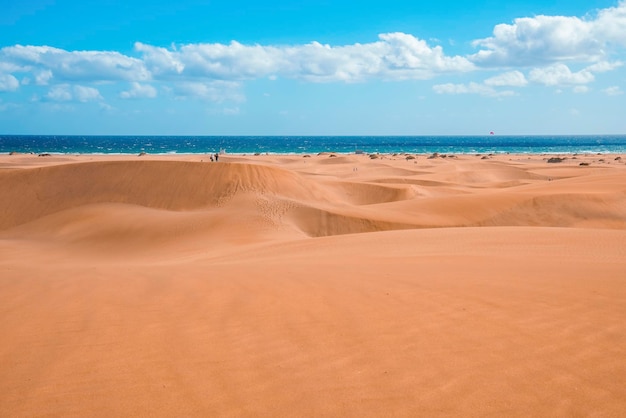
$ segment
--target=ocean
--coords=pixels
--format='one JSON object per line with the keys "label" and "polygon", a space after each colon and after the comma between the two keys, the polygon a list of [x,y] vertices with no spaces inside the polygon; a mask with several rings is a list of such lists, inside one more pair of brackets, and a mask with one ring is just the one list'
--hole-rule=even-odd
{"label": "ocean", "polygon": [[330,152],[346,154],[355,152],[388,154],[397,153],[430,154],[435,152],[450,154],[501,153],[558,154],[593,153],[626,153],[626,135],[542,136],[501,136],[497,135],[479,136],[73,136],[51,135],[0,135],[0,153],[101,154],[138,154],[144,152],[148,154],[200,154],[222,152],[233,154],[307,154]]}

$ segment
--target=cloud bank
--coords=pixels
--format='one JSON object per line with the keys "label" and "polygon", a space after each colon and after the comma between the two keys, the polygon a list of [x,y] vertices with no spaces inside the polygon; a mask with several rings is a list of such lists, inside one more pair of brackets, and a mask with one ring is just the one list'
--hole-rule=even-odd
{"label": "cloud bank", "polygon": [[254,45],[246,46],[234,41],[228,45],[218,44],[196,44],[184,45],[174,51],[138,43],[135,48],[142,53],[144,61],[156,76],[183,76],[207,78],[221,80],[243,80],[267,77],[282,77],[317,82],[331,82],[335,81],[356,82],[372,79],[396,80],[413,79],[429,79],[440,73],[472,71],[474,66],[465,57],[447,57],[440,46],[430,47],[425,41],[404,33],[379,34],[379,41],[374,43],[337,46],[323,45],[317,42],[304,45],[283,47]]}
{"label": "cloud bank", "polygon": [[618,6],[601,10],[594,18],[585,18],[558,16],[541,16],[515,19],[514,24],[500,24],[494,28],[492,37],[476,40],[473,45],[483,49],[468,58],[478,66],[492,67],[533,66],[551,64],[559,62],[593,62],[607,60],[612,50],[626,47],[626,1],[622,0]]}
{"label": "cloud bank", "polygon": [[[479,71],[500,73],[486,79],[482,83],[458,84],[448,83],[435,85],[434,90],[441,94],[476,94],[499,97],[515,94],[510,88],[522,88],[530,84],[549,86],[572,86],[582,93],[582,87],[594,81],[596,74],[616,69],[622,65],[618,58],[626,47],[626,0],[621,0],[616,6],[598,11],[595,15],[582,18],[562,16],[540,16],[520,18],[509,24],[498,24],[493,30],[492,36],[476,40],[471,45],[479,51],[466,56],[447,56],[441,46],[433,45],[413,35],[399,32],[380,34],[375,42],[334,46],[313,42],[302,45],[245,45],[235,41],[228,44],[202,43],[173,45],[168,48],[136,42],[133,56],[114,51],[68,51],[50,46],[7,46],[0,49],[0,92],[14,92],[24,85],[47,86],[46,99],[56,101],[78,101],[83,102],[103,100],[97,85],[104,83],[117,83],[119,99],[155,99],[158,95],[156,86],[163,86],[162,91],[176,98],[196,98],[211,101],[244,101],[240,86],[248,80],[285,78],[314,83],[422,80],[445,76],[455,76]],[[583,67],[573,72],[574,66]]]}

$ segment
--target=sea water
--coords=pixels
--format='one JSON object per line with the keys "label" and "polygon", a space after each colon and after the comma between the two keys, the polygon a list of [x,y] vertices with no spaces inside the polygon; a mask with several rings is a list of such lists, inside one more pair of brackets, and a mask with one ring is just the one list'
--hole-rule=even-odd
{"label": "sea water", "polygon": [[144,152],[150,154],[200,154],[222,152],[233,154],[310,154],[324,152],[345,153],[402,153],[429,154],[434,152],[452,154],[503,153],[557,154],[590,153],[626,153],[626,135],[544,136],[501,136],[497,135],[479,136],[70,136],[48,135],[0,135],[0,153],[98,154],[136,154]]}

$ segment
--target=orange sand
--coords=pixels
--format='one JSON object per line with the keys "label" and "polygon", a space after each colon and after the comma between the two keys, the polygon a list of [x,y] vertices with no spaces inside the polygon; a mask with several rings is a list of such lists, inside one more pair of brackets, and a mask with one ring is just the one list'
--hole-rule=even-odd
{"label": "orange sand", "polygon": [[354,155],[270,156],[226,156],[214,164],[205,156],[62,156],[2,155],[0,163],[0,417],[223,416],[399,416],[625,416],[626,407],[626,160],[616,155],[579,155],[551,165],[545,156],[501,155],[486,159],[476,155],[440,158]]}

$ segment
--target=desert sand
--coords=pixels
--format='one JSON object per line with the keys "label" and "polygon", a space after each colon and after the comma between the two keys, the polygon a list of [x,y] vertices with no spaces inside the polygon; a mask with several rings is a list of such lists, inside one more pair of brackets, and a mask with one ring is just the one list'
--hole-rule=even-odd
{"label": "desert sand", "polygon": [[560,163],[549,163],[546,155],[440,156],[436,155],[305,155],[223,156],[217,164],[204,155],[136,156],[72,156],[0,155],[0,417],[221,416],[412,417],[421,416],[582,416],[615,417],[626,415],[626,155],[569,155]]}

